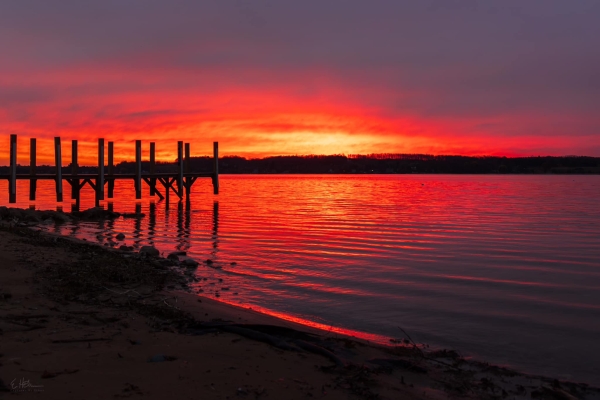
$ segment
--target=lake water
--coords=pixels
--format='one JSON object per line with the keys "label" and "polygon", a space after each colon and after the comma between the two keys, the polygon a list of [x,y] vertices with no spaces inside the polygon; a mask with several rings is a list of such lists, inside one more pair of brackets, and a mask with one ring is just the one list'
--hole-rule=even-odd
{"label": "lake water", "polygon": [[[205,295],[212,296],[219,290],[220,299],[321,328],[388,343],[390,338],[402,338],[401,326],[415,341],[437,347],[456,349],[464,355],[530,372],[600,384],[600,176],[315,175],[222,175],[220,195],[214,196],[208,179],[196,182],[190,204],[156,202],[150,197],[135,201],[132,183],[117,183],[114,211],[133,212],[136,207],[147,215],[142,220],[120,219],[112,222],[46,227],[50,230],[103,243],[121,232],[127,236],[126,243],[137,247],[151,243],[162,251],[183,250],[198,260],[212,259],[221,270],[200,265],[196,276],[209,278],[200,285]],[[52,183],[39,182],[37,208],[56,208]],[[19,207],[27,207],[27,181],[19,183]],[[86,188],[82,208],[93,207],[93,192]],[[0,204],[7,204],[6,181],[0,183]],[[70,211],[70,202],[64,202],[64,211]]]}

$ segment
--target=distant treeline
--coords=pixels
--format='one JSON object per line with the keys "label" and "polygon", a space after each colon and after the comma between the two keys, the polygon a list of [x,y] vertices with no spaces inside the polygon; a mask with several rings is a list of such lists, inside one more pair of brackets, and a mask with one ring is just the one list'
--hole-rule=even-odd
{"label": "distant treeline", "polygon": [[[488,156],[480,157],[414,154],[370,154],[368,155],[317,155],[295,156],[277,156],[258,159],[251,159],[235,156],[228,156],[219,159],[219,172],[223,174],[320,174],[333,173],[337,174],[358,173],[394,174],[419,173],[482,174],[498,173],[523,174],[600,174],[600,157],[565,156],[561,157],[517,157],[513,158]],[[208,172],[213,170],[213,161],[211,157],[194,157],[189,160],[191,171]],[[122,162],[115,166],[115,173],[133,173],[135,169],[135,162]],[[156,172],[177,172],[176,161],[169,163],[157,163]],[[37,166],[37,173],[54,173],[55,168],[51,166]],[[96,173],[97,167],[79,167],[79,173]],[[18,166],[18,173],[29,173],[29,166]],[[142,170],[149,171],[149,162],[142,162]],[[0,173],[4,174],[8,173],[8,167],[0,167]],[[65,166],[63,171],[68,174],[71,170],[71,166]]]}

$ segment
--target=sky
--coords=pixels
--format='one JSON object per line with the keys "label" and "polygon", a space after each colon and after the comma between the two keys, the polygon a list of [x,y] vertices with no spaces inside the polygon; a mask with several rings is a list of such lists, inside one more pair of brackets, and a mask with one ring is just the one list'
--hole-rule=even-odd
{"label": "sky", "polygon": [[70,139],[80,142],[80,163],[94,164],[98,137],[115,142],[116,161],[134,158],[134,140],[142,139],[145,158],[151,141],[155,141],[159,160],[173,160],[179,140],[191,143],[192,155],[210,155],[213,141],[220,141],[220,154],[253,157],[286,154],[332,154],[409,153],[518,156],[541,155],[600,155],[600,1],[514,0],[490,1],[452,0],[304,0],[207,0],[203,1],[105,0],[100,2],[29,0],[4,0],[0,5],[0,164],[7,164],[9,134],[19,134],[19,163],[26,164],[30,137],[38,138],[38,164],[53,160],[52,137],[62,137],[64,160],[70,160]]}

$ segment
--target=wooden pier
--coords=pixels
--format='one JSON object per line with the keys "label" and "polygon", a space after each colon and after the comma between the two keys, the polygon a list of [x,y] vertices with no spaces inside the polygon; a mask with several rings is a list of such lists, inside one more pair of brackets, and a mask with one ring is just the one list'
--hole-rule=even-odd
{"label": "wooden pier", "polygon": [[181,141],[177,141],[177,173],[156,173],[156,146],[154,142],[150,142],[150,149],[149,172],[142,171],[142,140],[135,140],[135,172],[126,174],[114,174],[114,142],[108,142],[108,162],[105,166],[105,142],[103,138],[98,139],[98,170],[96,174],[79,174],[78,153],[78,140],[72,140],[72,158],[70,174],[63,173],[60,137],[54,138],[55,174],[37,174],[36,149],[37,145],[35,137],[30,139],[30,172],[17,174],[17,135],[10,135],[10,165],[8,174],[0,174],[0,179],[8,179],[9,203],[16,203],[17,195],[17,180],[30,180],[29,198],[31,202],[36,200],[37,180],[55,180],[57,202],[63,202],[63,179],[71,186],[71,198],[79,203],[81,189],[88,184],[95,192],[95,199],[97,207],[100,201],[105,199],[105,185],[107,189],[107,198],[112,199],[114,195],[114,185],[116,180],[133,180],[137,200],[142,198],[143,182],[149,187],[149,194],[168,201],[171,192],[180,200],[190,197],[192,187],[198,178],[211,178],[214,194],[218,194],[219,190],[218,157],[218,142],[214,142],[213,147],[214,167],[212,172],[190,172],[190,144]]}

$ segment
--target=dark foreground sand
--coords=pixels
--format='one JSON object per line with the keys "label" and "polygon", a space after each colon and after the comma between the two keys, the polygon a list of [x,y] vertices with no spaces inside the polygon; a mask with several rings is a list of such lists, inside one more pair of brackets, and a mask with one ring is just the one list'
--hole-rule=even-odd
{"label": "dark foreground sand", "polygon": [[138,258],[134,256],[0,222],[0,396],[48,399],[107,399],[124,398],[167,399],[363,399],[528,398],[557,399],[600,398],[600,391],[583,385],[530,376],[461,358],[454,352],[424,353],[410,345],[385,347],[373,345],[349,338],[330,337],[325,333],[187,293],[185,276],[152,258]]}

